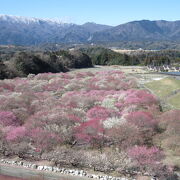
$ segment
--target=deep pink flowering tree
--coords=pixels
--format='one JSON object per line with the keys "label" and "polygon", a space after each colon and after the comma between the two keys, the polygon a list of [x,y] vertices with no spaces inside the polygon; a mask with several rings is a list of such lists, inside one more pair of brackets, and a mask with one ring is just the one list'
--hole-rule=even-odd
{"label": "deep pink flowering tree", "polygon": [[24,126],[20,126],[18,127],[10,127],[8,132],[6,134],[6,140],[8,141],[15,142],[16,140],[16,142],[21,140],[21,139],[25,137],[27,131],[25,127]]}
{"label": "deep pink flowering tree", "polygon": [[52,150],[54,146],[56,146],[60,144],[61,143],[61,139],[57,134],[47,131],[44,130],[40,128],[36,128],[31,130],[30,129],[29,136],[32,140],[32,142],[36,149],[37,150],[42,151],[40,152]]}
{"label": "deep pink flowering tree", "polygon": [[151,165],[159,163],[163,158],[164,157],[163,152],[156,147],[151,147],[149,148],[145,146],[137,146],[130,148],[128,151],[129,156],[138,164],[136,165],[142,166],[147,165]]}
{"label": "deep pink flowering tree", "polygon": [[135,104],[143,106],[150,106],[156,104],[157,104],[157,100],[155,96],[149,93],[148,91],[144,90],[133,90],[131,89],[127,91],[128,96],[127,96],[125,100],[125,104]]}
{"label": "deep pink flowering tree", "polygon": [[94,146],[92,147],[97,146],[102,150],[102,145],[104,142],[104,129],[102,125],[101,120],[97,119],[93,119],[86,122],[80,124],[80,126],[76,127],[75,130],[75,136],[78,141],[85,143],[89,143],[93,145]]}
{"label": "deep pink flowering tree", "polygon": [[149,148],[145,146],[136,146],[134,147],[129,149],[128,152],[129,157],[133,160],[135,166],[137,166],[142,171],[150,171],[151,173],[155,173],[161,171],[163,167],[162,162],[160,161],[162,161],[164,157],[164,153],[156,147],[151,147]]}
{"label": "deep pink flowering tree", "polygon": [[136,125],[134,126],[138,127],[139,131],[141,134],[142,140],[143,138],[144,143],[148,144],[152,144],[152,138],[157,132],[157,124],[158,124],[156,120],[153,117],[151,113],[142,111],[131,112],[126,118],[128,123],[129,122],[131,124]]}
{"label": "deep pink flowering tree", "polygon": [[105,135],[107,136],[111,143],[117,147],[121,150],[126,150],[128,148],[138,144],[139,145],[144,143],[140,132],[138,128],[133,125],[128,123],[125,123],[121,125],[117,125],[105,131]]}
{"label": "deep pink flowering tree", "polygon": [[4,126],[18,126],[20,122],[19,121],[16,117],[13,112],[7,111],[0,111],[0,124]]}
{"label": "deep pink flowering tree", "polygon": [[156,124],[157,126],[157,121],[155,120],[150,112],[141,111],[138,111],[130,113],[127,117],[127,121],[132,124],[133,124],[138,127],[143,129],[150,128],[154,128],[155,126]]}
{"label": "deep pink flowering tree", "polygon": [[106,108],[98,106],[96,106],[94,107],[89,110],[88,111],[86,115],[88,119],[96,119],[103,120],[107,119],[110,115],[110,110],[109,110]]}

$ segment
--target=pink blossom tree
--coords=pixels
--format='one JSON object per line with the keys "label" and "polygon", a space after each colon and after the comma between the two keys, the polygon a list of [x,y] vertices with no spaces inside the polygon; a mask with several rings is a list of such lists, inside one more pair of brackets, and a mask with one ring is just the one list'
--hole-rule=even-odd
{"label": "pink blossom tree", "polygon": [[161,145],[164,150],[171,150],[171,151],[173,154],[178,156],[180,151],[180,147],[178,142],[180,142],[180,110],[173,110],[166,112],[162,114],[159,118],[159,127],[161,134],[157,134],[156,138],[155,136],[156,142],[160,145]]}
{"label": "pink blossom tree", "polygon": [[146,170],[152,168],[158,167],[161,166],[161,161],[164,157],[164,156],[163,152],[156,147],[151,147],[149,148],[145,146],[136,146],[134,147],[133,147],[128,150],[128,154],[130,158],[134,161],[135,165],[136,165],[142,170]]}
{"label": "pink blossom tree", "polygon": [[24,126],[20,126],[18,127],[10,127],[8,132],[6,134],[6,140],[8,141],[15,142],[16,140],[16,142],[21,140],[21,139],[25,137],[27,131],[25,127]]}
{"label": "pink blossom tree", "polygon": [[105,132],[105,134],[108,138],[110,143],[111,143],[117,147],[121,150],[126,150],[126,149],[131,147],[135,145],[139,145],[144,143],[143,139],[139,130],[136,126],[133,125],[128,123],[125,123],[121,125],[118,125],[110,129],[107,129]]}
{"label": "pink blossom tree", "polygon": [[0,124],[4,126],[18,126],[20,122],[19,121],[16,117],[13,112],[7,111],[0,111]]}
{"label": "pink blossom tree", "polygon": [[80,126],[76,127],[75,130],[75,136],[77,140],[86,144],[90,144],[94,146],[92,147],[98,146],[102,152],[102,147],[104,143],[104,129],[102,125],[101,120],[97,119],[92,119],[88,121],[80,124]]}
{"label": "pink blossom tree", "polygon": [[107,119],[110,115],[110,110],[109,110],[106,108],[98,106],[96,106],[94,107],[89,110],[88,111],[86,115],[88,119],[96,119],[103,120]]}
{"label": "pink blossom tree", "polygon": [[156,133],[157,122],[153,117],[151,114],[152,113],[141,111],[135,111],[137,112],[133,112],[128,115],[126,119],[127,119],[127,123],[128,122],[131,124],[136,125],[134,126],[138,127],[139,131],[141,134],[141,136],[143,140],[146,144],[152,144],[152,138]]}
{"label": "pink blossom tree", "polygon": [[40,128],[37,128],[30,130],[29,135],[30,139],[31,137],[32,142],[36,149],[38,151],[42,152],[52,150],[53,148],[54,147],[61,143],[61,139],[57,134],[47,131],[44,130]]}
{"label": "pink blossom tree", "polygon": [[156,124],[157,126],[157,121],[155,120],[150,112],[141,111],[138,111],[130,113],[127,117],[127,121],[132,124],[134,124],[134,125],[143,129],[148,128],[155,128]]}

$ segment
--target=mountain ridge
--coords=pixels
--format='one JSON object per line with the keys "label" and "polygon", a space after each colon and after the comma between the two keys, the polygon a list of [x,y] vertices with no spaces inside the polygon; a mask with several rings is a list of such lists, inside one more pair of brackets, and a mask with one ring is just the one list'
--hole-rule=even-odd
{"label": "mountain ridge", "polygon": [[84,24],[80,25],[71,23],[66,23],[59,20],[55,20],[35,18],[7,15],[0,15],[0,45],[6,45],[10,44],[15,45],[35,45],[49,43],[105,43],[109,42],[132,41],[180,41],[180,20],[174,21],[159,20],[155,21],[145,20],[133,21],[123,24],[117,26],[113,26],[98,24],[92,22],[88,22]]}

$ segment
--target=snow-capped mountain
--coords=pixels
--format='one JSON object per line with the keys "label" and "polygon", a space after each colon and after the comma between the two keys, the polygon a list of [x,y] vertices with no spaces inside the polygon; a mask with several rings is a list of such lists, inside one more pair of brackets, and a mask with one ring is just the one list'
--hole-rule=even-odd
{"label": "snow-capped mountain", "polygon": [[[70,42],[79,41],[79,39],[80,39],[82,41],[90,36],[89,35],[81,26],[69,23],[64,23],[60,21],[54,20],[49,20],[34,18],[30,18],[14,16],[2,15],[0,17],[0,44],[5,44],[26,45],[34,45],[44,43],[54,43],[67,41],[65,39]],[[78,39],[75,37],[79,37],[80,38]]]}
{"label": "snow-capped mountain", "polygon": [[34,45],[46,43],[82,43],[87,42],[91,35],[93,33],[100,30],[104,30],[110,26],[108,26],[95,24],[96,23],[90,23],[82,25],[78,25],[71,23],[67,23],[57,19],[48,19],[30,18],[17,16],[5,15],[0,15],[0,44],[4,44],[27,45]]}
{"label": "snow-capped mountain", "polygon": [[43,22],[50,23],[48,24],[62,25],[66,25],[69,23],[65,22],[61,21],[63,20],[57,19],[44,19],[29,17],[18,16],[6,15],[0,15],[0,21],[5,21],[11,23],[17,23],[26,24],[30,25],[28,24],[32,24],[34,23],[39,24]]}
{"label": "snow-capped mountain", "polygon": [[131,22],[114,27],[110,26],[97,24],[93,23],[86,23],[82,25],[78,25],[70,23],[66,23],[59,20],[45,19],[31,18],[15,16],[4,15],[0,15],[0,44],[8,45],[6,44],[21,45],[35,45],[47,43],[92,43],[97,42],[104,43],[108,42],[131,41],[163,41],[161,40],[170,41],[180,41],[180,21],[150,21],[146,20],[138,21]]}

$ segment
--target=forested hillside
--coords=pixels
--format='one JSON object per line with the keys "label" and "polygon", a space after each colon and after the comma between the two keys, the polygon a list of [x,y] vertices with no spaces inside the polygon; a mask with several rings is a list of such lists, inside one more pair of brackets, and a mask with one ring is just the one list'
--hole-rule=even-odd
{"label": "forested hillside", "polygon": [[78,51],[67,51],[61,50],[63,51],[53,52],[38,52],[22,51],[10,53],[2,53],[0,57],[1,57],[0,70],[0,79],[18,77],[25,77],[30,74],[36,74],[48,72],[56,73],[61,72],[66,72],[73,68],[81,68],[92,67],[92,63],[90,57],[85,54]]}

